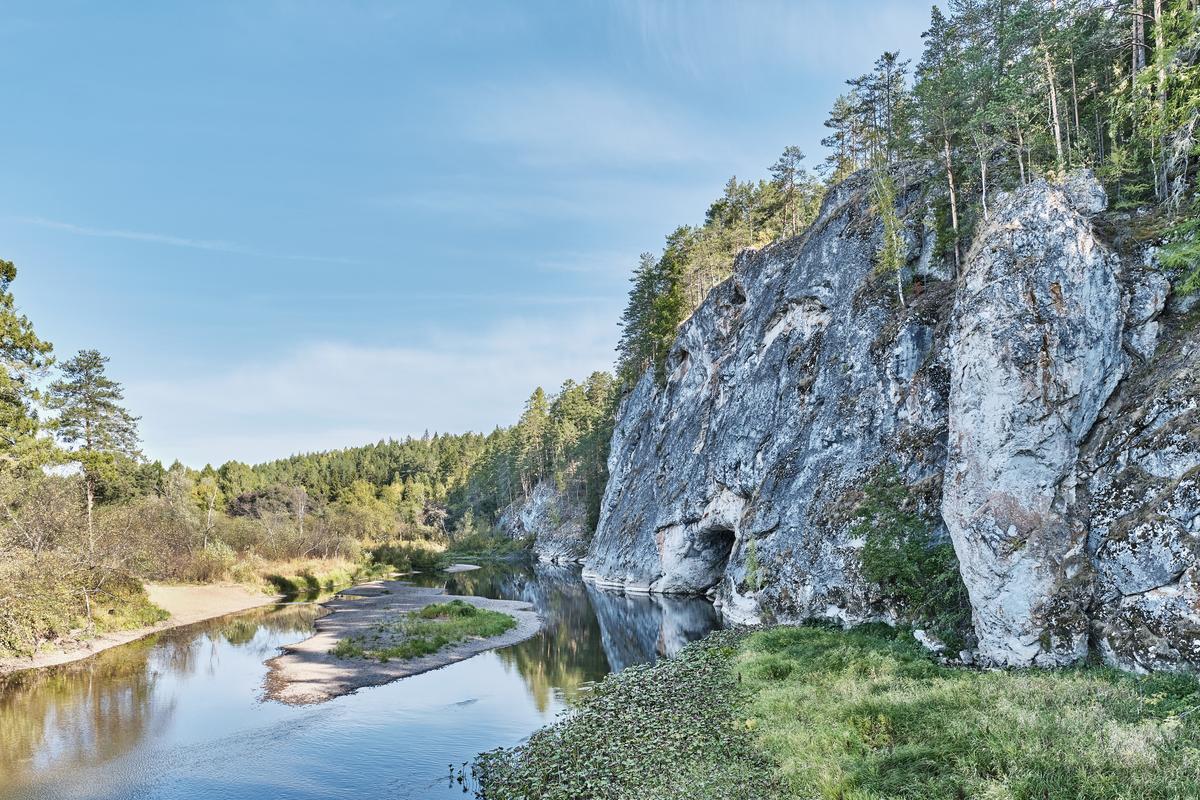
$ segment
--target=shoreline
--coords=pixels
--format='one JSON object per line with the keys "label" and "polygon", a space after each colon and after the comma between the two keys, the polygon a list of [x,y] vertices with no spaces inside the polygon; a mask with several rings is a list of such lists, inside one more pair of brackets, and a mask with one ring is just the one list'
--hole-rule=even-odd
{"label": "shoreline", "polygon": [[[263,685],[263,699],[294,705],[318,704],[369,687],[378,686],[450,665],[487,651],[515,644],[530,638],[542,630],[542,620],[528,603],[448,594],[443,589],[418,587],[401,581],[378,580],[358,585],[321,604],[329,612],[315,621],[313,635],[303,641],[283,647],[281,654],[267,661],[268,672]],[[515,628],[497,637],[469,640],[449,645],[435,653],[411,659],[380,662],[361,658],[343,659],[329,654],[340,640],[366,632],[376,625],[398,615],[450,600],[461,600],[481,608],[505,613],[518,620]]]}
{"label": "shoreline", "polygon": [[284,595],[260,593],[239,584],[146,584],[146,589],[151,601],[171,614],[167,619],[153,625],[135,629],[102,633],[89,640],[74,642],[64,648],[58,647],[27,657],[0,658],[0,676],[28,670],[42,669],[83,660],[106,650],[141,639],[160,632],[279,602]]}

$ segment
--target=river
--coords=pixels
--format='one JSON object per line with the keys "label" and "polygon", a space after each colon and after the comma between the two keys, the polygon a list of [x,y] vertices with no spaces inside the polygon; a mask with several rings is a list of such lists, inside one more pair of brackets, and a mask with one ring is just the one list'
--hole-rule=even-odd
{"label": "river", "polygon": [[103,652],[85,661],[0,679],[0,800],[154,799],[286,800],[305,798],[463,798],[462,789],[448,780],[451,765],[459,766],[483,750],[516,744],[563,713],[586,686],[610,672],[669,655],[721,624],[713,607],[701,599],[630,596],[604,591],[582,582],[576,568],[505,564],[454,575],[417,575],[420,584],[446,586],[447,592],[528,601],[546,620],[546,628],[530,640],[437,670],[312,706],[294,707],[261,700],[264,664],[283,645],[306,638],[320,609],[313,603],[282,604],[169,631]]}

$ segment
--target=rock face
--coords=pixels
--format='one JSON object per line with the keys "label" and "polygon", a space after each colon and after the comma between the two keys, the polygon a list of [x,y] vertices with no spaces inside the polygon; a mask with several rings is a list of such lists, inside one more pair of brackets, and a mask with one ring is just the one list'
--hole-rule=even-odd
{"label": "rock face", "polygon": [[588,530],[586,508],[557,490],[553,483],[547,481],[537,484],[527,500],[514,502],[503,513],[498,524],[513,539],[533,537],[533,551],[540,561],[564,564],[578,562],[585,556],[591,536]]}
{"label": "rock face", "polygon": [[954,313],[950,347],[949,453],[941,511],[952,537],[971,601],[981,657],[992,663],[1054,666],[1072,662],[1086,655],[1090,590],[1086,517],[1078,507],[1078,450],[1129,364],[1123,346],[1127,300],[1119,281],[1121,261],[1095,238],[1086,215],[1104,209],[1104,199],[1084,190],[1078,199],[1069,191],[1042,185],[1007,198],[994,212],[968,255]]}
{"label": "rock face", "polygon": [[[859,554],[863,543],[847,513],[865,475],[886,461],[898,463],[907,480],[936,494],[943,462],[947,388],[944,329],[949,310],[948,284],[936,281],[908,308],[898,308],[893,279],[875,275],[880,236],[867,176],[860,176],[831,192],[816,223],[800,238],[741,255],[733,277],[715,289],[683,327],[670,354],[665,387],[648,373],[624,402],[614,432],[609,463],[610,477],[584,574],[599,582],[654,592],[703,592],[715,588],[725,614],[734,620],[826,618],[849,622],[895,619],[897,611],[860,573]],[[901,185],[898,197],[910,216],[921,217],[919,184]],[[920,254],[931,235],[917,223],[909,232],[915,270],[923,269]]]}
{"label": "rock face", "polygon": [[1137,671],[1184,667],[1200,672],[1200,336],[1172,331],[1155,357],[1123,384],[1106,408],[1085,453],[1084,464],[1092,471],[1087,499],[1091,522],[1087,546],[1096,572],[1095,609],[1091,624],[1094,643],[1109,663]]}
{"label": "rock face", "polygon": [[1194,366],[1198,335],[1179,333],[1172,347],[1193,357],[1165,357],[1157,341],[1177,323],[1162,315],[1170,290],[1162,276],[1116,255],[1092,225],[1106,200],[1096,179],[1082,172],[1055,186],[1040,180],[997,199],[956,277],[935,257],[926,196],[919,180],[899,173],[897,199],[910,254],[902,279],[913,284],[900,304],[894,276],[879,275],[875,262],[883,231],[867,175],[856,176],[831,191],[816,222],[799,238],[740,255],[732,277],[715,289],[678,333],[663,386],[647,373],[624,401],[615,427],[599,526],[585,561],[586,578],[635,591],[714,594],[725,616],[736,621],[826,619],[847,623],[906,620],[907,608],[864,574],[861,503],[865,484],[886,465],[899,476],[913,505],[930,520],[932,541],[951,539],[970,598],[980,661],[1004,665],[1070,664],[1095,647],[1112,663],[1131,668],[1200,667],[1200,512],[1197,468],[1200,463],[1200,387]]}

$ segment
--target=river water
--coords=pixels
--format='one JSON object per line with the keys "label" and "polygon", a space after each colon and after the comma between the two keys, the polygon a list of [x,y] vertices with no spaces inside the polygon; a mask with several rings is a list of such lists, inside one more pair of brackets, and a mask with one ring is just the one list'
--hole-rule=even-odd
{"label": "river water", "polygon": [[514,745],[567,710],[583,688],[612,671],[672,654],[720,624],[713,607],[701,599],[629,596],[603,591],[582,582],[576,569],[534,565],[498,565],[467,573],[417,576],[422,585],[446,586],[447,592],[528,601],[544,616],[547,628],[530,640],[440,669],[313,706],[293,707],[261,700],[264,664],[282,645],[307,638],[319,609],[313,604],[280,604],[174,630],[106,651],[83,662],[0,679],[0,800],[73,800],[77,798],[210,798],[224,800],[290,800],[294,798],[463,798],[462,789],[447,780],[451,770],[485,749]]}

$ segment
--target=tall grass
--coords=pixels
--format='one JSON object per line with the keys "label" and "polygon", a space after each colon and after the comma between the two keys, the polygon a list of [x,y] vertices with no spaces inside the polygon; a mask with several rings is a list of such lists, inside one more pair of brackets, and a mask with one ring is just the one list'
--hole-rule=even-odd
{"label": "tall grass", "polygon": [[1013,798],[1033,800],[1099,800],[1200,797],[1200,685],[1191,677],[1165,675],[1138,677],[1096,667],[1056,671],[978,671],[938,666],[917,647],[885,631],[844,631],[815,628],[777,628],[756,633],[747,640],[735,664],[752,696],[745,715],[759,733],[759,742],[776,761],[788,796],[870,800],[886,798]]}

